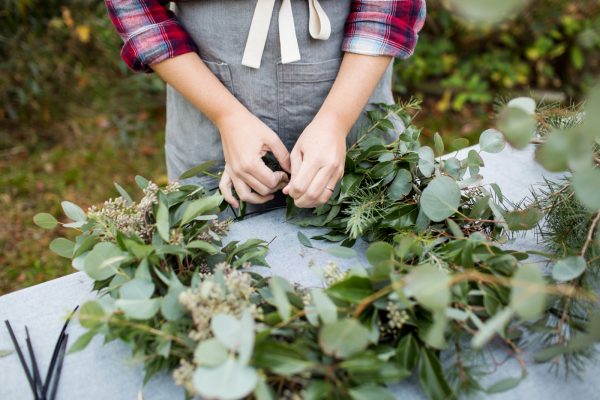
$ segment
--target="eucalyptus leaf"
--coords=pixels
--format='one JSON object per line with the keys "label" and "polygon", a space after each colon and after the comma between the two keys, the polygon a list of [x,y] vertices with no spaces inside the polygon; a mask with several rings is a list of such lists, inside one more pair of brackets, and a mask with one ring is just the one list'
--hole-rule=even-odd
{"label": "eucalyptus leaf", "polygon": [[58,224],[58,222],[51,214],[47,213],[38,213],[40,214],[36,214],[33,218],[33,222],[38,226],[43,229],[50,230],[55,228]]}
{"label": "eucalyptus leaf", "polygon": [[325,249],[325,252],[335,257],[347,259],[352,259],[357,257],[357,254],[355,250],[351,248],[340,246],[337,246],[333,247],[329,247]]}
{"label": "eucalyptus leaf", "polygon": [[498,121],[498,128],[504,135],[507,141],[516,148],[524,148],[534,136],[537,126],[537,122],[534,116],[518,107],[505,107],[503,111],[500,113]]}
{"label": "eucalyptus leaf", "polygon": [[117,271],[118,266],[116,263],[108,264],[104,261],[124,256],[125,253],[121,251],[119,247],[112,243],[108,242],[100,242],[94,246],[94,247],[85,258],[83,269],[87,275],[96,280],[102,280],[112,277]]}
{"label": "eucalyptus leaf", "polygon": [[311,240],[302,232],[298,230],[297,235],[298,239],[301,244],[306,247],[311,248],[313,247]]}
{"label": "eucalyptus leaf", "polygon": [[158,232],[160,236],[167,244],[170,240],[170,232],[169,215],[169,211],[164,199],[161,199],[164,201],[159,201],[157,213],[156,218],[156,225]]}
{"label": "eucalyptus leaf", "polygon": [[287,297],[285,288],[290,285],[282,278],[276,276],[271,278],[269,284],[277,310],[283,321],[287,320],[291,317],[292,307]]}
{"label": "eucalyptus leaf", "polygon": [[519,267],[512,279],[512,290],[510,300],[510,305],[521,318],[525,320],[530,320],[539,316],[545,308],[546,302],[546,287],[542,272],[538,266],[533,264],[526,264]]}
{"label": "eucalyptus leaf", "polygon": [[419,156],[419,161],[418,166],[419,170],[425,177],[429,177],[433,174],[435,163],[435,156],[433,151],[430,147],[424,146],[419,148],[418,152]]}
{"label": "eucalyptus leaf", "polygon": [[501,132],[495,129],[488,129],[481,134],[479,140],[479,144],[481,151],[489,153],[498,153],[504,150],[506,143],[503,136]]}
{"label": "eucalyptus leaf", "polygon": [[218,339],[212,338],[203,341],[199,343],[194,352],[194,362],[199,366],[215,367],[224,363],[228,357],[228,351]]}
{"label": "eucalyptus leaf", "polygon": [[407,279],[407,289],[410,295],[414,296],[419,303],[428,310],[435,311],[444,311],[449,304],[451,299],[450,282],[450,276],[445,272],[430,264],[424,264],[412,269]]}
{"label": "eucalyptus leaf", "polygon": [[515,231],[523,231],[530,230],[536,227],[543,217],[544,213],[539,209],[535,207],[531,207],[523,210],[517,210],[505,213],[503,215],[506,222],[510,230]]}
{"label": "eucalyptus leaf", "polygon": [[203,197],[197,200],[195,200],[189,203],[183,214],[182,219],[180,226],[182,226],[190,222],[202,214],[203,214],[220,206],[223,201],[223,196],[218,194],[213,195],[208,197]]}
{"label": "eucalyptus leaf", "polygon": [[215,160],[212,160],[205,162],[198,165],[184,172],[180,175],[178,179],[182,180],[194,177],[208,171],[216,165],[216,161]]}
{"label": "eucalyptus leaf", "polygon": [[572,185],[577,199],[587,208],[594,212],[600,210],[600,170],[596,168],[597,169],[588,169],[574,172],[572,180]]}
{"label": "eucalyptus leaf", "polygon": [[437,131],[434,135],[434,141],[435,153],[438,157],[443,155],[444,153],[444,144],[443,140],[441,136]]}
{"label": "eucalyptus leaf", "polygon": [[123,311],[128,318],[139,320],[146,320],[152,318],[158,311],[160,307],[160,300],[156,297],[151,299],[141,299],[137,300],[119,299],[115,301],[115,306]]}
{"label": "eucalyptus leaf", "polygon": [[252,393],[258,382],[258,376],[255,370],[248,366],[241,364],[237,360],[229,358],[222,364],[215,368],[209,368],[203,367],[197,368],[193,375],[192,380],[195,389],[200,396],[211,399],[228,400],[235,400],[243,398]]}
{"label": "eucalyptus leaf", "polygon": [[451,5],[455,8],[458,13],[468,20],[480,24],[496,24],[507,18],[511,17],[528,4],[530,0],[506,0],[500,1],[496,0],[483,2],[479,0],[448,0]]}
{"label": "eucalyptus leaf", "polygon": [[471,345],[475,348],[480,348],[490,340],[498,333],[502,331],[510,321],[512,317],[512,310],[507,307],[497,313],[488,320],[485,323],[472,338]]}
{"label": "eucalyptus leaf", "polygon": [[394,179],[388,188],[387,195],[391,200],[399,200],[403,198],[409,194],[412,190],[412,183],[413,179],[412,175],[409,170],[405,169],[400,169],[397,173]]}
{"label": "eucalyptus leaf", "polygon": [[73,221],[77,222],[81,222],[86,220],[86,215],[84,211],[80,207],[73,203],[68,201],[62,201],[61,204],[64,212],[67,217]]}
{"label": "eucalyptus leaf", "polygon": [[435,222],[442,221],[456,213],[460,204],[460,188],[454,179],[446,176],[440,176],[431,181],[421,195],[420,204],[424,212],[428,218]]}
{"label": "eucalyptus leaf", "polygon": [[552,276],[556,281],[563,282],[574,280],[583,274],[587,268],[587,263],[584,257],[580,256],[572,256],[560,260],[555,263],[552,269]]}
{"label": "eucalyptus leaf", "polygon": [[312,289],[310,293],[311,293],[311,299],[314,304],[319,316],[321,320],[324,324],[329,324],[335,322],[337,319],[337,308],[335,304],[321,289]]}
{"label": "eucalyptus leaf", "polygon": [[319,344],[321,348],[326,354],[343,359],[365,350],[369,342],[369,332],[367,328],[354,319],[343,319],[330,324],[325,325],[319,332]]}
{"label": "eucalyptus leaf", "polygon": [[155,286],[153,282],[141,279],[136,278],[127,282],[121,286],[119,290],[119,294],[122,299],[141,300],[150,298],[154,292]]}
{"label": "eucalyptus leaf", "polygon": [[50,244],[50,250],[60,256],[66,258],[72,258],[75,245],[75,243],[67,239],[63,238],[55,238]]}
{"label": "eucalyptus leaf", "polygon": [[120,185],[116,182],[113,183],[120,196],[127,201],[127,203],[131,204],[133,201],[133,200],[127,191]]}

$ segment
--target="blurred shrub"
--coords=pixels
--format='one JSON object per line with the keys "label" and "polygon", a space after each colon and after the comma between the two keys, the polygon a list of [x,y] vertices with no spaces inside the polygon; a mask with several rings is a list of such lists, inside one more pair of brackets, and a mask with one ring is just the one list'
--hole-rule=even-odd
{"label": "blurred shrub", "polygon": [[3,125],[18,123],[20,128],[29,125],[41,125],[66,119],[73,113],[81,114],[101,104],[104,112],[114,96],[127,93],[129,105],[137,100],[148,102],[147,92],[162,92],[162,84],[156,79],[130,74],[119,58],[120,39],[112,27],[103,2],[95,0],[4,0],[0,15],[0,101],[2,105],[0,112],[0,121]]}
{"label": "blurred shrub", "polygon": [[495,27],[477,27],[459,19],[447,9],[444,1],[428,0],[428,18],[414,56],[406,62],[396,64],[398,77],[395,89],[400,93],[420,93],[429,96],[438,96],[438,111],[450,110],[461,111],[466,104],[489,104],[502,92],[532,89],[561,92],[570,97],[580,98],[600,72],[600,2],[596,0],[565,1],[561,0],[535,0],[517,17]]}

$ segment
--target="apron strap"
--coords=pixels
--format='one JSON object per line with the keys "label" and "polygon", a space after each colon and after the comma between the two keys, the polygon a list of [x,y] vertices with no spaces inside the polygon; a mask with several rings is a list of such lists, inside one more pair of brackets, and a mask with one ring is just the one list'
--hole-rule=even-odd
{"label": "apron strap", "polygon": [[[242,61],[242,65],[258,69],[260,65],[265,46],[271,19],[275,4],[275,0],[257,0],[257,4],[254,12]],[[294,20],[292,11],[291,0],[283,0],[280,10],[278,20],[280,36],[281,59],[283,63],[290,63],[301,59],[295,28]],[[324,10],[320,5],[318,0],[308,0],[309,10],[309,31],[312,38],[322,40],[327,40],[331,33],[331,26],[330,21]]]}

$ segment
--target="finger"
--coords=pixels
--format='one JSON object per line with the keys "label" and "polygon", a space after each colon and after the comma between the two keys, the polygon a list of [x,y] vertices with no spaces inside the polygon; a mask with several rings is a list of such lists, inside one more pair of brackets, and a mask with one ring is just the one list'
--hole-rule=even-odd
{"label": "finger", "polygon": [[270,150],[273,154],[279,163],[282,168],[288,173],[291,171],[291,167],[290,154],[282,141],[274,134],[267,144]]}
{"label": "finger", "polygon": [[[271,171],[268,181],[263,180],[258,178],[250,172],[246,172],[241,175],[241,178],[256,192],[262,196],[266,196],[272,193],[277,184],[277,181],[273,173]],[[265,166],[267,169],[269,168]]]}
{"label": "finger", "polygon": [[275,189],[275,192],[284,188],[289,182],[289,178],[287,174],[285,172],[281,171],[280,171],[275,172],[275,173],[279,183]]}
{"label": "finger", "polygon": [[302,162],[302,158],[300,152],[295,149],[291,152],[290,156],[291,170],[291,176],[290,183],[284,187],[282,191],[283,191],[284,194],[289,195],[290,185],[294,178],[300,168]]}
{"label": "finger", "polygon": [[262,196],[257,193],[253,193],[250,188],[243,180],[238,178],[239,177],[232,176],[232,180],[237,193],[240,200],[253,204],[262,204],[273,199],[274,195]]}
{"label": "finger", "polygon": [[262,160],[258,160],[252,167],[248,169],[242,174],[246,181],[254,190],[262,195],[267,195],[274,192],[274,190],[279,183],[279,181],[274,171],[269,168]]}
{"label": "finger", "polygon": [[[322,165],[314,159],[308,159],[305,157],[302,161],[299,171],[291,177],[289,188],[289,195],[296,199],[300,198],[306,192]],[[334,171],[328,169],[327,173],[331,174]]]}
{"label": "finger", "polygon": [[235,208],[239,208],[239,203],[233,194],[232,189],[233,183],[229,175],[225,169],[222,175],[221,179],[219,183],[219,188],[224,198],[229,204]]}
{"label": "finger", "polygon": [[330,180],[325,189],[319,198],[317,202],[317,205],[319,205],[327,203],[330,199],[334,192],[334,190],[327,189],[329,188],[334,189],[336,186],[341,176],[336,176],[334,180]]}
{"label": "finger", "polygon": [[326,187],[330,181],[334,180],[333,172],[335,172],[333,168],[321,168],[317,173],[304,194],[295,201],[295,204],[299,207],[305,208],[314,207],[318,204],[325,191],[331,193],[331,190],[327,189]]}

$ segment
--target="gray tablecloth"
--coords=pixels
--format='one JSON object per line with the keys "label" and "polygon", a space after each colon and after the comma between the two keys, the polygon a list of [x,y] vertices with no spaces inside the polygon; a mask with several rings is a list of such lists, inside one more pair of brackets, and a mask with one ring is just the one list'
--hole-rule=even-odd
{"label": "gray tablecloth", "polygon": [[[118,341],[103,345],[102,337],[96,337],[84,351],[66,356],[57,399],[136,399],[142,393],[145,400],[184,399],[183,390],[173,384],[169,375],[160,375],[143,387],[141,366],[132,364],[130,348]],[[0,322],[9,319],[23,343],[25,324],[29,328],[41,368],[44,373],[50,360],[55,341],[66,316],[73,307],[95,297],[91,290],[91,282],[82,272],[74,274],[0,297]],[[283,210],[278,210],[235,223],[228,238],[233,241],[254,237],[272,241],[267,259],[272,268],[259,270],[265,273],[281,275],[294,282],[309,286],[321,285],[319,277],[312,269],[312,265],[324,265],[329,261],[336,261],[343,269],[357,264],[367,265],[363,255],[366,244],[360,242],[355,246],[361,255],[358,260],[345,260],[335,259],[322,251],[302,247],[297,238],[298,227],[285,222]],[[497,399],[586,399],[599,398],[600,384],[597,378],[600,374],[600,363],[596,363],[583,374],[581,381],[572,378],[568,381],[549,372],[547,365],[530,365],[528,377],[515,390],[490,397]],[[541,182],[543,176],[553,177],[533,162],[533,149],[518,151],[508,148],[497,154],[482,153],[486,165],[482,172],[486,182],[497,182],[510,200],[520,200],[528,194],[531,185]],[[0,400],[32,399],[24,373],[20,367],[16,353],[0,358]],[[413,378],[394,387],[399,399],[425,399],[418,386],[417,379]],[[519,376],[520,370],[514,363],[508,362],[485,381],[491,383],[508,376]],[[506,246],[531,250],[536,247],[535,239],[530,234]],[[0,326],[0,350],[12,348],[7,330]],[[71,343],[85,331],[74,321],[68,329]],[[302,229],[309,237],[319,231]],[[325,248],[327,243],[315,242],[318,247]]]}

